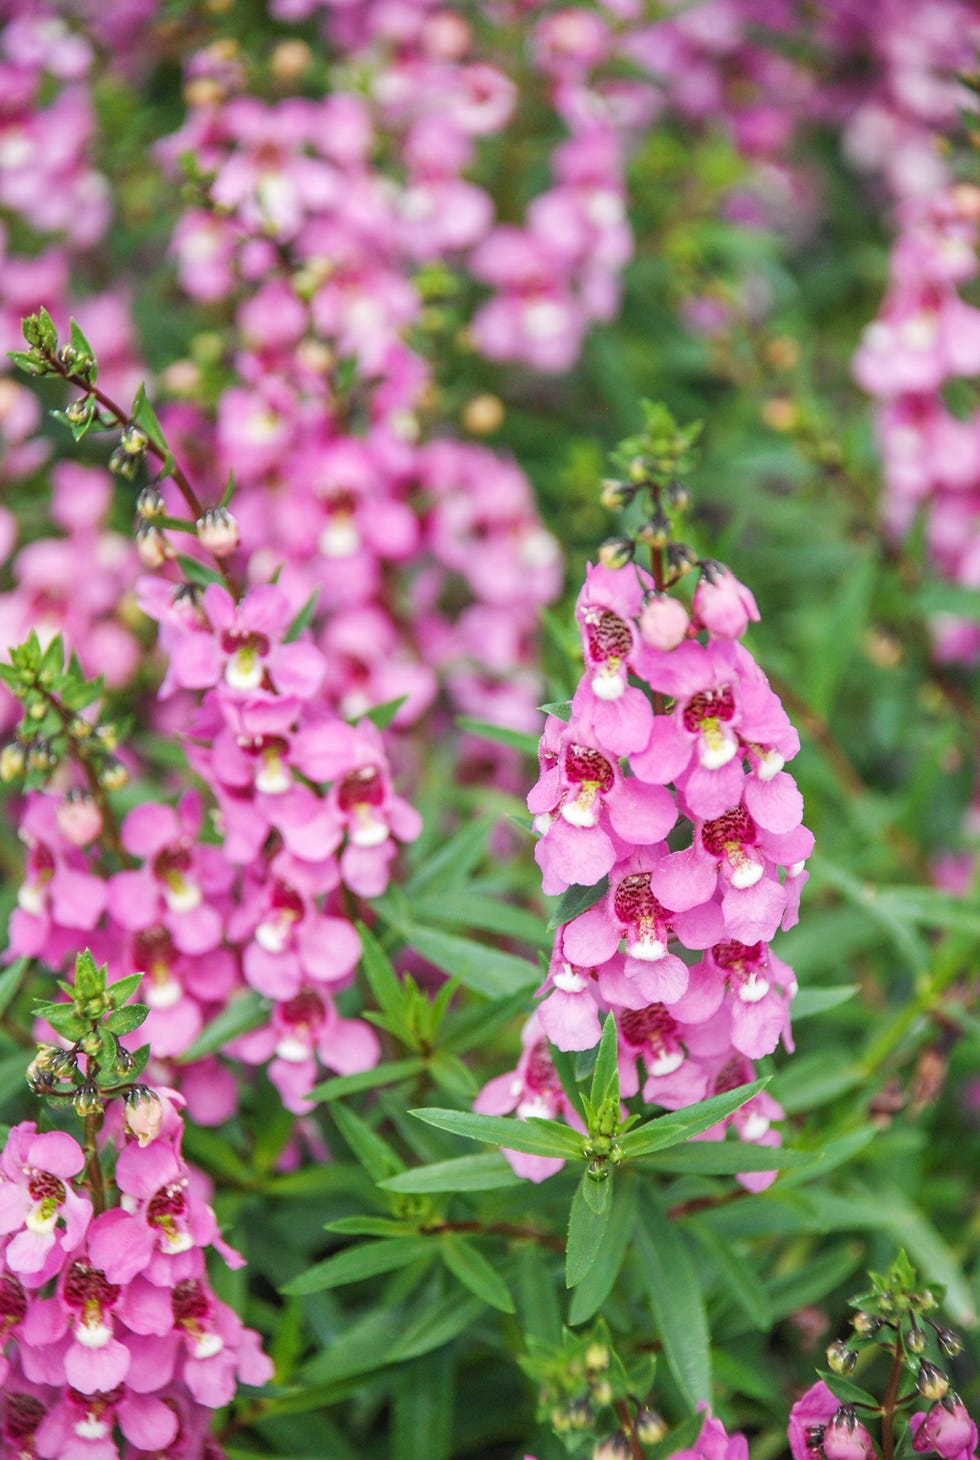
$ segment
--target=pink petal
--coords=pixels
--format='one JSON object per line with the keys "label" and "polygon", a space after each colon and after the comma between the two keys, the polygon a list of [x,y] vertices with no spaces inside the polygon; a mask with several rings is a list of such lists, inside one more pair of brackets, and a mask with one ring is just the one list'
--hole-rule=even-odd
{"label": "pink petal", "polygon": [[634,778],[624,780],[607,798],[608,811],[614,830],[623,839],[636,845],[648,845],[665,840],[673,828],[677,819],[677,808],[673,796],[660,784],[645,785]]}
{"label": "pink petal", "polygon": [[694,751],[694,744],[690,736],[686,735],[673,715],[654,715],[647,747],[630,755],[630,765],[634,775],[644,782],[663,785],[675,780],[687,767]]}
{"label": "pink petal", "polygon": [[802,796],[793,777],[785,772],[780,772],[767,782],[753,776],[747,779],[744,790],[745,804],[759,827],[772,833],[783,834],[790,832],[801,824],[804,809]]}
{"label": "pink petal", "polygon": [[76,1342],[70,1346],[65,1356],[65,1375],[69,1384],[83,1394],[106,1393],[117,1387],[126,1378],[130,1363],[130,1354],[128,1349],[116,1339],[110,1339],[102,1348],[87,1348]]}
{"label": "pink petal", "polygon": [[177,1436],[179,1425],[177,1414],[164,1402],[152,1395],[137,1395],[127,1392],[118,1404],[116,1411],[123,1435],[138,1450],[151,1452],[168,1449]]}
{"label": "pink petal", "polygon": [[668,854],[651,869],[650,888],[663,906],[678,912],[685,911],[708,901],[717,886],[717,871],[713,861],[699,854],[697,848],[693,846],[684,850]]}

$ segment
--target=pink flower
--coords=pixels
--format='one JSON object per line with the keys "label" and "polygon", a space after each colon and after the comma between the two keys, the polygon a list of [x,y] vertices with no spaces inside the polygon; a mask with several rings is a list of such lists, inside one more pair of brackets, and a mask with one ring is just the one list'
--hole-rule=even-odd
{"label": "pink flower", "polygon": [[76,1194],[70,1180],[84,1169],[85,1156],[77,1142],[64,1132],[37,1133],[33,1122],[23,1122],[10,1130],[0,1161],[0,1235],[12,1235],[2,1255],[7,1266],[34,1287],[40,1287],[59,1271],[67,1255],[81,1245],[93,1213],[89,1198]]}
{"label": "pink flower", "polygon": [[813,1451],[822,1441],[825,1427],[840,1407],[840,1402],[822,1381],[811,1387],[791,1408],[789,1417],[788,1434],[793,1460],[813,1460]]}
{"label": "pink flower", "polygon": [[912,1448],[919,1453],[935,1452],[945,1460],[973,1460],[978,1438],[977,1426],[959,1399],[952,1395],[933,1404],[928,1412],[917,1412],[911,1416],[910,1425],[913,1436]]}
{"label": "pink flower", "polygon": [[694,621],[697,627],[706,629],[715,637],[726,639],[739,639],[750,623],[759,620],[759,613],[754,597],[749,589],[739,582],[726,566],[714,563],[704,563],[702,567],[701,576],[693,595],[692,608]]}

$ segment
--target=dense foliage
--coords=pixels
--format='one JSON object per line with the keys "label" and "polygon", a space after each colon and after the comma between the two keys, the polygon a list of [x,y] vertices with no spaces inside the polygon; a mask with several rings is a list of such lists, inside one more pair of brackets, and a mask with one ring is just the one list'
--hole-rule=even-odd
{"label": "dense foliage", "polygon": [[977,664],[980,660],[980,24],[972,0],[677,0],[496,0],[481,6],[426,0],[0,0],[0,387],[3,967],[0,973],[0,1457],[313,1460],[745,1459],[824,1460],[974,1455],[980,1388]]}

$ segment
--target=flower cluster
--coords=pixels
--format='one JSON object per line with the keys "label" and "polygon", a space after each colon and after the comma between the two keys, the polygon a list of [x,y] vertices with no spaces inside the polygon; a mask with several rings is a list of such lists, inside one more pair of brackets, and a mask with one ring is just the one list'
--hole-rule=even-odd
{"label": "flower cluster", "polygon": [[11,1128],[0,1158],[0,1363],[3,1453],[44,1457],[70,1455],[75,1460],[115,1460],[125,1440],[127,1453],[153,1451],[194,1460],[202,1454],[211,1412],[230,1402],[237,1379],[259,1386],[268,1382],[273,1371],[258,1339],[211,1290],[205,1266],[206,1251],[213,1247],[233,1267],[243,1260],[222,1241],[200,1180],[181,1157],[182,1120],[176,1096],[162,1092],[154,1097],[153,1120],[132,1122],[138,1133],[111,1121],[100,1159],[114,1153],[119,1206],[95,1211],[90,1191],[89,1159],[71,1135],[57,1130],[40,1133],[32,1121]]}
{"label": "flower cluster", "polygon": [[[786,766],[800,742],[774,690],[740,639],[758,613],[753,595],[721,564],[703,561],[690,608],[664,592],[662,547],[654,549],[655,578],[635,565],[590,567],[576,608],[586,668],[564,719],[550,714],[540,744],[540,777],[527,799],[540,836],[535,851],[546,894],[572,893],[580,908],[557,929],[550,967],[523,1063],[507,1088],[499,1079],[483,1090],[477,1109],[554,1115],[564,1108],[560,1081],[550,1075],[545,1036],[561,1050],[588,1050],[600,1039],[600,1009],[615,1013],[619,1038],[622,1092],[654,1103],[674,1110],[753,1079],[753,1060],[773,1052],[780,1041],[792,1050],[788,1007],[797,987],[794,974],[768,946],[779,928],[794,926],[813,835],[802,825],[803,800]],[[770,1124],[782,1111],[761,1092],[731,1118],[740,1138],[770,1145],[780,1140]],[[664,453],[663,442],[648,434],[639,480]],[[542,1177],[556,1168],[550,1160],[527,1171]],[[773,1178],[744,1176],[745,1183],[758,1188]],[[686,563],[688,550],[677,549],[673,557]],[[725,1126],[718,1126],[707,1137],[722,1138]],[[650,424],[663,419],[648,407]],[[667,440],[679,439],[668,421]]]}
{"label": "flower cluster", "polygon": [[[865,328],[852,368],[860,385],[878,400],[877,426],[887,493],[884,508],[885,526],[894,537],[906,536],[920,510],[926,510],[926,542],[934,562],[945,578],[968,589],[980,586],[980,416],[958,417],[951,413],[942,394],[950,381],[980,376],[980,312],[961,296],[960,289],[977,276],[980,235],[980,189],[960,184],[904,205],[900,213],[900,233],[892,252],[890,286],[877,320]],[[936,652],[941,658],[975,662],[980,654],[980,630],[972,620],[942,614],[934,622]]]}

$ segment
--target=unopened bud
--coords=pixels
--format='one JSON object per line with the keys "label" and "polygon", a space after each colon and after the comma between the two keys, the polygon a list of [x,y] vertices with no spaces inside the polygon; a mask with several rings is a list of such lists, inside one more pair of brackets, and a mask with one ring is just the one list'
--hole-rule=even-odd
{"label": "unopened bud", "polygon": [[656,548],[665,548],[670,541],[671,531],[669,520],[663,513],[657,512],[637,529],[637,537],[641,542]]}
{"label": "unopened bud", "polygon": [[104,1104],[95,1086],[88,1081],[75,1094],[73,1103],[76,1113],[83,1118],[104,1113]]}
{"label": "unopened bud", "polygon": [[593,1460],[629,1460],[631,1452],[629,1442],[625,1434],[621,1431],[607,1438],[593,1450]]}
{"label": "unopened bud", "polygon": [[566,1412],[569,1428],[573,1430],[586,1430],[592,1425],[594,1416],[592,1405],[587,1399],[582,1399],[569,1406]]}
{"label": "unopened bud", "polygon": [[166,504],[158,488],[153,485],[147,485],[142,488],[137,499],[137,511],[141,518],[150,519],[166,515],[167,511]]}
{"label": "unopened bud", "polygon": [[125,1123],[128,1133],[137,1137],[140,1147],[147,1145],[159,1135],[163,1120],[163,1106],[155,1092],[145,1085],[137,1085],[127,1096],[125,1102]]}
{"label": "unopened bud", "polygon": [[64,420],[71,426],[82,426],[88,418],[92,410],[90,397],[84,396],[70,403],[63,409]]}
{"label": "unopened bud", "polygon": [[40,1093],[50,1089],[53,1081],[52,1065],[55,1057],[61,1053],[58,1047],[42,1043],[37,1046],[35,1058],[30,1063],[26,1072],[26,1079],[29,1086],[34,1093]]}
{"label": "unopened bud", "polygon": [[928,1289],[924,1289],[921,1293],[914,1295],[912,1299],[912,1306],[923,1312],[928,1312],[934,1310],[938,1305],[937,1299],[932,1291]]}
{"label": "unopened bud", "polygon": [[99,836],[103,826],[102,813],[93,798],[87,791],[72,790],[60,802],[56,815],[57,826],[62,836],[73,845],[79,847],[87,846]]}
{"label": "unopened bud", "polygon": [[593,1401],[596,1405],[601,1407],[607,1405],[611,1402],[613,1393],[611,1384],[608,1379],[602,1378],[595,1382],[592,1387],[592,1397]]}
{"label": "unopened bud", "polygon": [[685,484],[678,480],[673,480],[668,485],[666,491],[667,501],[670,508],[676,511],[685,511],[690,504],[691,498],[689,490]]}
{"label": "unopened bud", "polygon": [[878,1316],[868,1313],[862,1310],[855,1313],[852,1318],[852,1325],[856,1333],[862,1337],[872,1337],[876,1335],[882,1326],[882,1321]]}
{"label": "unopened bud", "polygon": [[57,762],[57,758],[49,742],[44,737],[37,737],[30,742],[27,751],[27,765],[31,771],[45,772],[53,768]]}
{"label": "unopened bud", "polygon": [[664,651],[674,650],[687,636],[690,620],[686,609],[680,601],[666,594],[650,592],[644,601],[638,620],[640,634],[644,641],[652,647]]}
{"label": "unopened bud", "polygon": [[628,474],[631,482],[640,485],[648,481],[650,468],[648,461],[642,456],[637,456],[629,463]]}
{"label": "unopened bud", "polygon": [[136,457],[141,456],[146,450],[149,443],[149,439],[145,431],[133,422],[123,428],[120,439],[120,445],[123,451],[127,456]]}
{"label": "unopened bud", "polygon": [[637,488],[629,483],[614,479],[606,479],[601,482],[600,489],[600,499],[603,506],[610,510],[617,510],[627,506],[631,503],[637,492]]}
{"label": "unopened bud", "polygon": [[505,408],[499,397],[490,393],[482,393],[473,397],[464,407],[462,413],[462,424],[467,431],[475,435],[488,435],[498,430],[503,423],[505,416]]}
{"label": "unopened bud", "polygon": [[121,444],[113,450],[107,463],[109,471],[130,481],[135,478],[142,455],[127,452]]}
{"label": "unopened bud", "polygon": [[833,1372],[843,1375],[849,1374],[854,1370],[857,1355],[853,1350],[849,1349],[843,1340],[836,1340],[827,1347],[826,1354],[828,1365]]}
{"label": "unopened bud", "polygon": [[669,568],[674,572],[682,576],[691,570],[697,562],[697,557],[693,549],[686,544],[674,542],[667,545],[667,560]]}
{"label": "unopened bud", "polygon": [[916,1327],[912,1327],[906,1335],[905,1340],[905,1346],[911,1354],[919,1355],[925,1352],[926,1346],[926,1333],[920,1328]]}
{"label": "unopened bud", "polygon": [[237,521],[228,509],[220,506],[206,510],[196,523],[198,539],[204,547],[217,557],[224,557],[233,553],[239,542],[239,530]]}
{"label": "unopened bud", "polygon": [[69,1081],[74,1079],[78,1072],[77,1058],[73,1050],[58,1050],[50,1062],[49,1072],[52,1078],[58,1081]]}
{"label": "unopened bud", "polygon": [[852,1406],[842,1406],[835,1414],[825,1429],[822,1441],[822,1449],[825,1460],[872,1460],[876,1453],[869,1431],[858,1421]]}
{"label": "unopened bud", "polygon": [[286,39],[275,46],[270,57],[270,66],[273,77],[276,82],[283,85],[295,83],[307,72],[313,61],[312,51],[305,41],[298,39]]}
{"label": "unopened bud", "polygon": [[632,539],[625,537],[612,537],[603,542],[598,551],[598,557],[601,564],[609,569],[619,569],[626,566],[633,558],[635,550],[635,545]]}
{"label": "unopened bud", "polygon": [[584,1353],[584,1361],[587,1369],[594,1371],[601,1371],[607,1369],[610,1363],[610,1353],[607,1345],[597,1342],[591,1342]]}
{"label": "unopened bud", "polygon": [[168,552],[166,540],[160,530],[144,520],[139,522],[136,531],[136,549],[140,562],[144,567],[152,569],[160,567],[167,560]]}
{"label": "unopened bud", "polygon": [[26,758],[24,748],[19,742],[11,742],[4,746],[0,752],[0,778],[3,782],[8,783],[19,778],[25,770]]}
{"label": "unopened bud", "polygon": [[110,722],[104,722],[96,727],[95,734],[96,738],[103,749],[111,754],[118,748],[118,731],[116,725]]}
{"label": "unopened bud", "polygon": [[124,764],[116,758],[110,758],[105,762],[100,771],[98,779],[101,786],[107,790],[114,791],[119,790],[129,782],[129,772]]}
{"label": "unopened bud", "polygon": [[918,1392],[925,1398],[931,1400],[941,1400],[949,1390],[950,1386],[948,1377],[934,1365],[924,1360],[920,1363],[917,1381]]}
{"label": "unopened bud", "polygon": [[938,1345],[942,1353],[948,1357],[956,1357],[963,1351],[963,1342],[959,1335],[950,1329],[940,1328],[936,1330]]}
{"label": "unopened bud", "polygon": [[667,1425],[661,1416],[656,1412],[643,1406],[638,1412],[635,1421],[635,1429],[637,1437],[642,1444],[649,1445],[657,1445],[664,1439],[667,1433]]}

